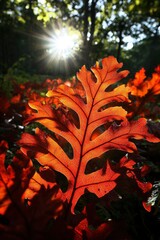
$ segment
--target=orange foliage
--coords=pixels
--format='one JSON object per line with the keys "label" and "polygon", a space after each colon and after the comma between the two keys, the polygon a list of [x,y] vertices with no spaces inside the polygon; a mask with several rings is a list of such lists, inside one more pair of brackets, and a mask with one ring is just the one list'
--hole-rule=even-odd
{"label": "orange foliage", "polygon": [[[88,71],[84,65],[77,74],[78,83],[76,80],[64,82],[60,79],[54,80],[47,79],[43,86],[47,87],[48,91],[45,97],[34,91],[30,85],[20,85],[10,102],[5,101],[4,112],[12,105],[18,105],[23,98],[24,91],[29,103],[28,108],[23,101],[22,113],[25,118],[24,125],[35,122],[41,124],[46,131],[36,127],[34,134],[24,132],[17,143],[21,147],[13,158],[11,164],[6,164],[6,154],[8,147],[7,141],[0,142],[0,213],[5,219],[10,219],[16,216],[14,223],[6,225],[0,223],[0,233],[3,239],[9,239],[11,235],[15,240],[29,239],[30,237],[35,240],[54,239],[61,240],[70,239],[79,240],[86,239],[90,240],[95,239],[105,240],[111,234],[118,236],[113,232],[122,226],[108,220],[101,219],[97,214],[96,207],[98,201],[103,202],[106,208],[111,206],[111,202],[119,199],[118,189],[130,194],[135,193],[140,196],[143,206],[147,211],[151,211],[151,207],[147,201],[148,194],[152,188],[152,184],[143,180],[149,169],[148,165],[143,163],[141,168],[136,168],[136,161],[133,156],[138,152],[135,140],[144,140],[155,143],[160,142],[160,138],[148,131],[147,120],[143,118],[133,121],[129,118],[134,116],[132,111],[128,114],[126,106],[133,106],[140,109],[143,99],[160,93],[159,66],[150,79],[146,77],[145,70],[141,69],[127,85],[121,84],[120,80],[128,75],[128,70],[118,71],[123,66],[113,56],[102,59],[102,66],[98,63]],[[77,208],[79,203],[88,193],[95,196],[93,201],[84,203],[78,215]],[[108,156],[114,149],[122,154],[114,164]],[[66,187],[62,186],[60,178],[58,182],[58,174],[65,179]],[[135,105],[129,98],[130,92],[133,99],[138,99]],[[124,227],[123,239],[129,239]],[[89,223],[96,229],[88,229]],[[54,223],[49,227],[51,219]],[[136,116],[140,113],[139,109]]]}
{"label": "orange foliage", "polygon": [[140,71],[135,74],[135,79],[131,80],[128,84],[129,88],[130,86],[131,92],[132,95],[142,97],[146,95],[148,91],[148,85],[147,81],[145,81],[146,79],[145,70],[143,67]]}
{"label": "orange foliage", "polygon": [[128,117],[134,118],[133,117],[138,115],[150,118],[156,118],[160,112],[160,108],[158,106],[154,106],[154,107],[151,112],[150,108],[149,110],[146,103],[154,102],[156,101],[156,97],[160,94],[160,72],[159,70],[160,66],[157,66],[157,67],[151,77],[146,77],[145,73],[145,69],[143,68],[138,72],[135,75],[135,79],[129,81],[127,85],[130,89],[131,97],[133,98],[132,105],[132,112],[128,113]]}

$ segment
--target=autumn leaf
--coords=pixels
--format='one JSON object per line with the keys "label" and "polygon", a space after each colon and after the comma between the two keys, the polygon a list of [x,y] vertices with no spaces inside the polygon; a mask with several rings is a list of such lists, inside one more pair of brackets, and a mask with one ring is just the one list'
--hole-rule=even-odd
{"label": "autumn leaf", "polygon": [[135,78],[130,80],[127,84],[127,85],[130,89],[132,101],[129,111],[128,118],[137,118],[137,116],[145,117],[148,119],[156,120],[159,119],[159,112],[160,110],[158,104],[154,104],[158,102],[158,96],[160,93],[160,79],[159,66],[157,66],[151,77],[147,77],[145,74],[145,69],[143,68],[138,72],[135,74]]}
{"label": "autumn leaf", "polygon": [[[68,179],[68,187],[64,194],[73,213],[78,200],[87,190],[95,194],[100,198],[115,188],[117,178],[119,177],[119,173],[113,171],[108,160],[106,163],[105,171],[101,169],[96,171],[94,170],[87,175],[86,170],[87,165],[94,157],[101,161],[101,155],[112,149],[116,149],[127,152],[132,152],[137,150],[136,146],[131,140],[132,138],[137,139],[145,139],[152,142],[159,142],[158,138],[148,132],[145,119],[141,119],[131,122],[126,119],[127,111],[123,108],[122,103],[129,103],[128,95],[129,89],[123,85],[118,85],[118,81],[127,76],[128,71],[117,71],[123,66],[113,57],[109,57],[102,60],[102,68],[98,63],[88,71],[84,65],[78,73],[77,77],[83,87],[84,97],[80,96],[76,90],[64,84],[59,85],[56,89],[48,91],[47,96],[53,98],[58,99],[64,106],[58,110],[51,105],[32,101],[29,104],[33,111],[32,115],[24,122],[27,124],[31,122],[39,122],[55,134],[53,136],[45,133],[38,128],[35,131],[35,135],[31,135],[27,133],[23,134],[19,142],[21,146],[21,150],[25,154],[37,160],[42,166],[46,166],[53,170],[61,173]],[[71,155],[64,147],[64,141],[72,153]],[[74,117],[69,117],[73,114]]]}
{"label": "autumn leaf", "polygon": [[[148,197],[150,196],[152,188],[152,184],[151,183],[146,181],[145,179],[145,175],[147,175],[149,168],[147,165],[144,165],[140,167],[137,167],[137,161],[132,159],[133,158],[128,157],[128,154],[126,155],[120,159],[119,163],[117,164],[115,168],[120,173],[121,177],[120,177],[118,185],[123,193],[127,193],[129,195],[134,193],[135,194],[140,198],[142,202],[142,206],[144,207],[146,211],[150,212],[151,210],[151,204],[148,203]],[[142,162],[140,163],[139,161],[139,164],[143,164]]]}
{"label": "autumn leaf", "polygon": [[[151,190],[152,188],[152,184],[149,182],[142,182],[142,178],[141,176],[141,180],[139,176],[138,178],[138,174],[136,174],[136,169],[133,167],[137,164],[136,163],[134,160],[130,159],[128,159],[125,155],[120,161],[118,169],[125,168],[126,170],[126,176],[129,178],[134,179],[139,188],[144,193],[145,193]],[[143,171],[143,168],[139,169]],[[142,172],[142,176],[144,174],[144,172]]]}
{"label": "autumn leaf", "polygon": [[61,195],[59,192],[59,188],[55,181],[55,176],[50,169],[41,167],[37,173],[33,165],[33,164],[28,157],[24,155],[19,151],[16,154],[13,159],[11,164],[7,166],[5,162],[6,152],[8,148],[7,142],[3,141],[0,144],[0,214],[1,218],[0,227],[0,239],[13,239],[17,240],[22,239],[27,239],[29,236],[34,239],[46,239],[46,233],[48,226],[49,221],[53,219],[55,220],[62,214],[63,208],[62,200],[60,200]]}
{"label": "autumn leaf", "polygon": [[133,80],[129,81],[128,86],[129,86],[131,90],[131,94],[135,96],[142,97],[144,97],[148,92],[148,82],[146,80],[145,70],[143,67],[140,71],[135,74],[135,78]]}
{"label": "autumn leaf", "polygon": [[2,97],[1,95],[0,100],[0,113],[3,114],[7,112],[10,106],[10,103],[8,99],[4,96]]}
{"label": "autumn leaf", "polygon": [[148,80],[148,87],[149,91],[153,94],[151,95],[156,95],[160,94],[160,73],[158,71],[158,66],[156,71],[158,72],[153,73],[151,79]]}
{"label": "autumn leaf", "polygon": [[97,229],[93,230],[92,230],[88,228],[87,229],[88,223],[86,219],[83,219],[75,229],[75,240],[81,240],[85,238],[83,237],[87,237],[88,240],[94,240],[98,239],[105,240],[109,236],[112,231],[112,223],[104,223],[100,225]]}
{"label": "autumn leaf", "polygon": [[[33,166],[30,161],[28,163],[28,159],[25,155],[21,154],[21,160],[23,157],[23,161],[18,160],[17,156],[14,156],[12,163],[12,165],[10,164],[6,164],[5,159],[5,153],[3,153],[3,156],[1,153],[0,160],[1,160],[0,165],[0,214],[5,214],[5,213],[11,205],[17,209],[18,201],[20,206],[22,204],[21,197],[25,189],[27,188],[30,177],[32,177],[33,173]],[[2,143],[4,143],[3,140]],[[3,147],[2,145],[1,148]]]}

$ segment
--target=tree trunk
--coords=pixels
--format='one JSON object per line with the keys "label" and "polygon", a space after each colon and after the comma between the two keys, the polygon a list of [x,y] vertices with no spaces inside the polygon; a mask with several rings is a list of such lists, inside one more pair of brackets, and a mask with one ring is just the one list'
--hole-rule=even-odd
{"label": "tree trunk", "polygon": [[117,55],[117,59],[119,62],[121,55],[121,49],[123,42],[123,32],[124,26],[123,21],[120,21],[119,26],[119,32],[118,36],[119,40],[118,45]]}
{"label": "tree trunk", "polygon": [[92,0],[91,7],[90,16],[91,14],[91,22],[90,37],[89,42],[90,46],[92,46],[94,37],[95,26],[96,14],[96,5],[97,1]]}
{"label": "tree trunk", "polygon": [[88,64],[88,59],[89,61],[88,52],[89,54],[88,49],[88,37],[89,21],[89,0],[83,0],[84,8],[84,15],[83,19],[84,23],[84,29],[83,44],[84,46],[83,47],[84,61],[87,66]]}
{"label": "tree trunk", "polygon": [[[92,50],[94,35],[95,28],[96,12],[96,3],[98,2],[97,0],[93,0],[91,1],[91,5],[89,4],[89,0],[85,0],[83,1],[84,5],[84,42],[84,51],[85,63],[88,67],[92,63],[90,59],[90,53]],[[89,23],[89,16],[91,21]]]}

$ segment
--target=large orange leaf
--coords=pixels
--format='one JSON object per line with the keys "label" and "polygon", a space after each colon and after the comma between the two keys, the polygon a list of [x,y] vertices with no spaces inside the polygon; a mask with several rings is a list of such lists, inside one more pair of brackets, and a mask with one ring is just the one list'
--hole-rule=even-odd
{"label": "large orange leaf", "polygon": [[[99,170],[88,173],[86,173],[86,166],[94,157],[101,161],[101,155],[113,148],[127,152],[132,152],[136,150],[136,146],[131,140],[131,138],[140,139],[144,138],[149,141],[154,142],[159,142],[158,138],[148,132],[145,119],[140,119],[134,122],[129,122],[126,117],[127,113],[122,104],[129,101],[128,96],[128,88],[124,85],[116,86],[118,81],[127,76],[128,71],[116,71],[123,66],[113,57],[109,57],[102,60],[102,68],[98,63],[88,71],[84,65],[77,75],[79,81],[84,89],[85,97],[81,97],[76,90],[63,84],[59,85],[55,90],[49,90],[46,96],[56,98],[63,104],[64,108],[58,109],[53,109],[51,105],[38,102],[30,102],[30,107],[34,110],[32,116],[27,119],[26,123],[35,121],[40,123],[55,133],[54,137],[46,134],[37,128],[34,136],[24,132],[19,143],[22,147],[21,150],[26,154],[36,159],[41,165],[49,167],[65,175],[68,181],[68,188],[64,194],[68,202],[71,207],[71,211],[74,212],[74,208],[78,200],[84,193],[86,189],[99,197],[103,196],[116,187],[116,180],[120,175],[111,169],[109,162],[107,162],[105,171]],[[73,154],[69,154],[64,147],[65,141],[67,146],[72,149]]]}

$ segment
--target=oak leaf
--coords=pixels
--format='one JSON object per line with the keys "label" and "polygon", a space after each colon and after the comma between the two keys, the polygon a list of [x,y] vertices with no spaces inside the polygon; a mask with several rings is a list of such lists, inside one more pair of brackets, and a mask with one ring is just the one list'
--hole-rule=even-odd
{"label": "oak leaf", "polygon": [[[33,111],[32,115],[24,122],[27,124],[33,122],[40,123],[54,133],[55,135],[45,133],[38,128],[35,131],[35,135],[24,133],[20,141],[21,149],[25,154],[30,155],[39,162],[42,166],[46,166],[54,170],[63,174],[68,180],[68,187],[64,194],[71,208],[71,212],[74,213],[74,209],[79,199],[87,190],[95,194],[100,198],[115,188],[117,179],[120,173],[114,172],[111,168],[110,164],[107,160],[105,171],[102,169],[94,170],[87,175],[86,170],[87,165],[94,157],[101,161],[101,155],[112,149],[116,149],[127,152],[132,152],[137,150],[136,146],[131,140],[131,138],[138,139],[145,139],[152,142],[159,142],[158,138],[148,132],[145,119],[140,119],[131,123],[126,119],[127,112],[122,106],[123,103],[128,103],[128,88],[123,85],[118,86],[118,82],[123,78],[127,76],[128,71],[117,71],[122,67],[122,63],[118,63],[114,57],[109,57],[102,60],[102,68],[98,63],[88,71],[84,65],[76,76],[82,85],[85,97],[80,96],[76,90],[64,84],[59,85],[56,89],[48,91],[47,96],[58,99],[64,106],[60,109],[56,109],[51,105],[38,102],[30,102],[29,104]],[[64,141],[73,154],[69,154],[57,136]],[[74,112],[75,119],[69,117]]]}
{"label": "oak leaf", "polygon": [[128,87],[129,86],[131,90],[131,94],[135,96],[142,97],[144,97],[148,92],[148,81],[146,81],[145,69],[143,67],[140,71],[135,74],[135,78],[128,83]]}

